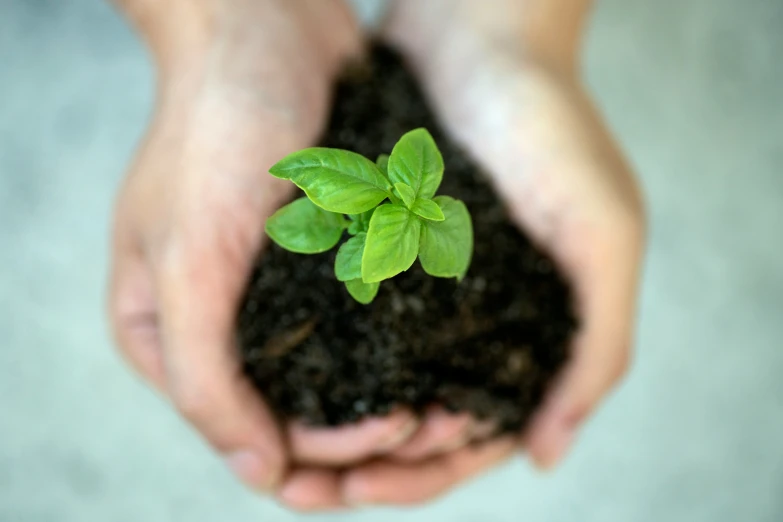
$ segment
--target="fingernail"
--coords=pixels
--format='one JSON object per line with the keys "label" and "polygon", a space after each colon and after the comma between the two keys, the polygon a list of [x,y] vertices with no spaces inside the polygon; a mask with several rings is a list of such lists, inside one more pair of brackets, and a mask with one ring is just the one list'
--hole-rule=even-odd
{"label": "fingernail", "polygon": [[560,462],[561,462],[572,445],[577,433],[586,415],[581,411],[567,411],[564,407],[561,411],[554,415],[548,428],[543,431],[543,449],[539,454],[535,456],[535,462],[538,467],[544,470],[551,470]]}
{"label": "fingernail", "polygon": [[436,447],[435,450],[436,453],[447,453],[455,451],[464,447],[471,441],[472,437],[472,430],[466,430],[459,435],[444,443]]}
{"label": "fingernail", "polygon": [[379,452],[387,452],[397,448],[410,438],[417,429],[419,425],[418,419],[412,418],[404,424],[388,438],[384,440],[379,444],[378,449]]}
{"label": "fingernail", "polygon": [[475,420],[470,420],[455,436],[436,446],[433,450],[436,453],[447,453],[455,451],[465,446],[473,439],[477,424]]}
{"label": "fingernail", "polygon": [[268,466],[262,457],[255,452],[246,450],[241,450],[232,453],[226,456],[225,460],[230,469],[245,483],[254,488],[269,491],[276,485],[277,479],[277,473]]}
{"label": "fingernail", "polygon": [[480,441],[487,439],[495,435],[498,429],[498,426],[497,422],[490,420],[483,420],[475,423],[470,434],[470,438]]}
{"label": "fingernail", "polygon": [[551,470],[562,460],[573,441],[575,436],[575,429],[559,429],[552,434],[545,451],[542,455],[538,455],[535,461],[536,465],[541,469],[547,471]]}

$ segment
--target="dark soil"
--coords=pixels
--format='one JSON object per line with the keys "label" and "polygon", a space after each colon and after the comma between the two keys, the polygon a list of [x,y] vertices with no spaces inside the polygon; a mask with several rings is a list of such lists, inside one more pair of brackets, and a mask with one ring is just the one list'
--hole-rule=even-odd
{"label": "dark soil", "polygon": [[368,415],[381,415],[402,404],[418,410],[437,402],[453,410],[468,410],[480,418],[496,419],[502,431],[522,429],[541,401],[545,391],[568,358],[568,344],[576,326],[569,289],[551,260],[511,224],[498,197],[474,164],[443,132],[411,75],[394,51],[376,47],[363,74],[352,73],[336,90],[333,113],[322,145],[351,150],[374,159],[379,153],[388,153],[403,133],[421,126],[430,129],[444,156],[446,171],[439,193],[463,199],[472,214],[475,233],[475,251],[470,271],[462,283],[427,276],[417,262],[409,271],[383,283],[376,299],[369,307],[356,303],[333,274],[335,252],[309,256],[290,253],[273,244],[257,262],[238,319],[238,337],[246,372],[279,415],[323,426],[349,423]]}

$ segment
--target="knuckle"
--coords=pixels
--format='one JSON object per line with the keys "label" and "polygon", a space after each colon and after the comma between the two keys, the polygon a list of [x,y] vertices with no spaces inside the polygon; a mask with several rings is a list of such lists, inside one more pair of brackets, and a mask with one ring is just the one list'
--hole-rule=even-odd
{"label": "knuckle", "polygon": [[108,315],[110,332],[114,341],[114,346],[120,353],[124,353],[128,351],[128,335],[126,325],[124,319],[118,311],[115,303],[111,302],[109,306]]}
{"label": "knuckle", "polygon": [[636,246],[640,248],[646,240],[647,234],[647,221],[644,213],[640,211],[633,214],[631,218],[628,221],[628,233],[629,237]]}
{"label": "knuckle", "polygon": [[613,384],[619,382],[627,373],[632,363],[632,355],[631,350],[626,347],[628,346],[623,346],[621,350],[619,350],[610,369],[609,375]]}
{"label": "knuckle", "polygon": [[172,386],[170,391],[173,403],[180,415],[195,425],[202,425],[207,422],[214,409],[215,400],[205,389],[191,383],[181,383]]}
{"label": "knuckle", "polygon": [[161,295],[169,303],[169,299],[180,301],[196,288],[202,288],[213,283],[217,270],[206,260],[205,256],[191,248],[181,238],[168,241],[165,247],[161,249],[156,261],[156,274]]}
{"label": "knuckle", "polygon": [[411,438],[419,426],[419,421],[411,415],[407,414],[405,415],[400,415],[393,421],[388,423],[383,430],[379,430],[375,436],[373,442],[373,446],[378,446],[381,451],[391,451],[400,447]]}
{"label": "knuckle", "polygon": [[118,345],[122,345],[127,341],[128,331],[132,325],[131,319],[132,315],[125,304],[126,299],[113,289],[107,303],[107,315],[111,332]]}
{"label": "knuckle", "polygon": [[151,336],[147,335],[147,330],[143,325],[135,326],[129,318],[120,316],[113,316],[110,320],[115,349],[126,358],[132,356],[141,342],[145,342]]}
{"label": "knuckle", "polygon": [[160,275],[164,280],[170,280],[179,278],[183,276],[185,271],[193,258],[189,253],[181,238],[174,237],[168,238],[164,245],[156,255],[157,260],[156,264]]}
{"label": "knuckle", "polygon": [[640,208],[635,207],[625,209],[616,216],[612,221],[613,236],[626,245],[632,245],[640,247],[644,242],[646,235],[646,222],[644,214]]}
{"label": "knuckle", "polygon": [[628,234],[634,238],[643,238],[646,234],[647,223],[646,221],[645,214],[639,209],[637,208],[629,213],[628,219],[625,220]]}
{"label": "knuckle", "polygon": [[185,234],[173,234],[167,241],[156,257],[157,273],[163,289],[180,288],[198,289],[218,293],[222,297],[239,291],[244,281],[244,274],[248,269],[254,257],[247,252],[244,257],[244,262],[240,262],[240,255],[219,242],[194,241]]}

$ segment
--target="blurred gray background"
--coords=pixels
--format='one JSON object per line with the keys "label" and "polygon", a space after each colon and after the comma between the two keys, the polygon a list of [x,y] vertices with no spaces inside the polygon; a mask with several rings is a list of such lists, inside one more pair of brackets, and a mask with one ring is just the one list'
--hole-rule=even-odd
{"label": "blurred gray background", "polygon": [[[643,181],[651,212],[651,237],[640,316],[636,361],[630,376],[591,423],[566,465],[552,474],[540,475],[519,459],[434,504],[405,514],[411,521],[687,522],[779,522],[783,520],[783,283],[783,1],[773,0],[599,0],[587,45],[586,77]],[[102,309],[106,275],[109,220],[113,195],[151,111],[153,73],[143,49],[117,14],[100,0],[0,0],[0,340],[0,521],[303,521],[240,487],[173,412],[128,372],[111,349]],[[308,517],[312,520],[399,520],[399,510]],[[359,2],[368,17],[379,2]]]}

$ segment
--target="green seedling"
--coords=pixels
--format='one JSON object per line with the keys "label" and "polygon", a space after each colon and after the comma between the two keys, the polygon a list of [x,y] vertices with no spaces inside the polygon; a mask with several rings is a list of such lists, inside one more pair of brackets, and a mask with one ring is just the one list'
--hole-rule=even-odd
{"label": "green seedling", "polygon": [[325,252],[338,244],[346,231],[351,237],[342,244],[337,254],[334,268],[337,279],[344,282],[350,295],[361,304],[368,304],[375,298],[381,282],[409,269],[418,257],[425,272],[436,277],[462,279],[469,268],[473,249],[473,232],[470,214],[463,202],[446,196],[435,196],[444,174],[443,158],[427,129],[417,129],[405,134],[394,147],[390,155],[382,155],[374,162],[354,152],[327,148],[308,148],[287,156],[270,169],[271,175],[291,181],[307,194],[279,210],[267,220],[265,229],[270,238],[283,248],[296,253],[311,254]]}

